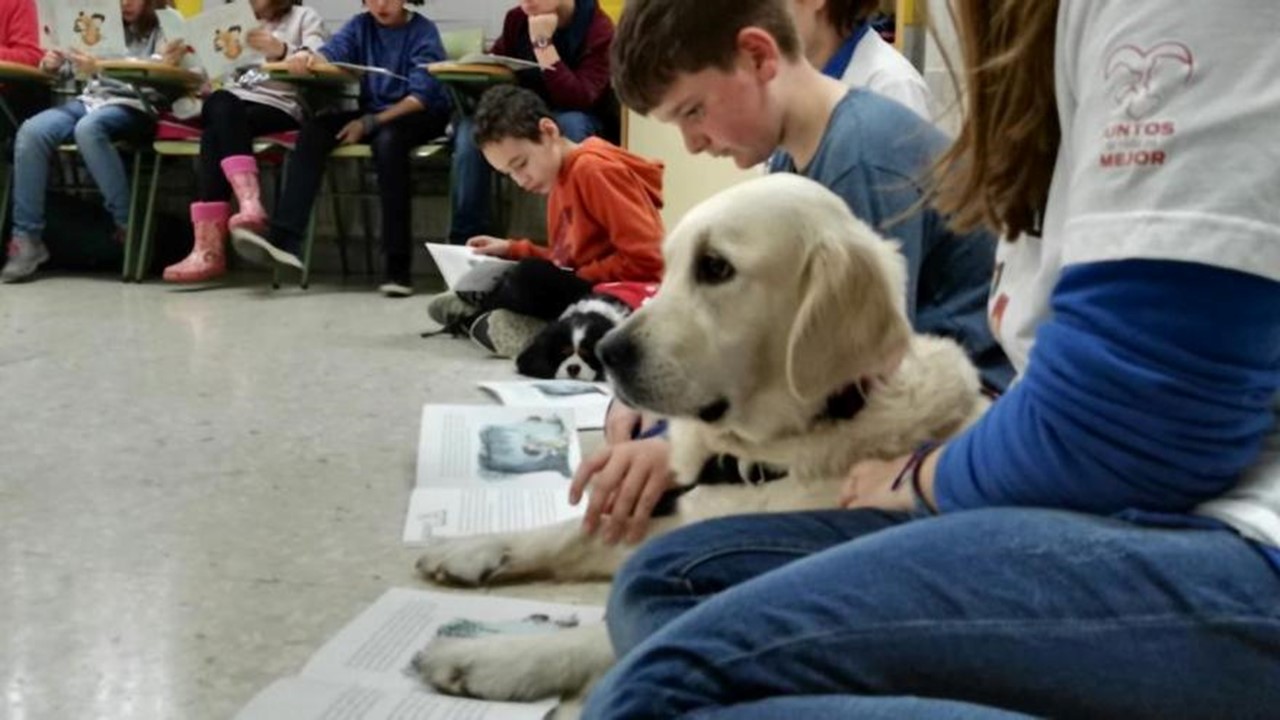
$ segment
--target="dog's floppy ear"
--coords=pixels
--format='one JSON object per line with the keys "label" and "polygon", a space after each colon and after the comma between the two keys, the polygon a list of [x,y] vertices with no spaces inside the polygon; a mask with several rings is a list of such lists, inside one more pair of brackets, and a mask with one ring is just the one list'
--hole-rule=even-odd
{"label": "dog's floppy ear", "polygon": [[[802,270],[800,304],[789,334],[786,357],[786,375],[790,391],[798,400],[817,400],[859,379],[893,371],[908,347],[911,331],[903,310],[905,264],[890,244],[877,239],[870,242],[855,242],[835,236],[822,238],[808,247]],[[865,230],[842,223],[837,232],[857,233]]]}

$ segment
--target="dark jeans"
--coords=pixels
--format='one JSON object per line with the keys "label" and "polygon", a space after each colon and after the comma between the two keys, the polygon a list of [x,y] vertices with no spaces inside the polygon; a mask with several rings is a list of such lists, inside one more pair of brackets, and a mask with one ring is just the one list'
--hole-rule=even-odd
{"label": "dark jeans", "polygon": [[[410,233],[411,175],[410,150],[437,137],[443,132],[447,118],[416,113],[383,125],[364,141],[371,145],[381,208],[381,234],[388,278],[402,282],[409,281],[412,253]],[[363,116],[363,112],[349,111],[316,116],[303,124],[291,159],[280,204],[273,217],[270,241],[278,247],[295,253],[299,251],[318,194],[329,155],[338,144],[336,135],[346,124]]]}
{"label": "dark jeans", "polygon": [[483,310],[503,309],[549,321],[554,320],[570,305],[591,292],[592,284],[579,278],[572,272],[561,268],[547,260],[536,258],[527,258],[522,260],[504,276],[493,291],[482,298],[479,304]]}
{"label": "dark jeans", "polygon": [[253,154],[253,139],[258,136],[295,129],[299,123],[286,112],[264,104],[244,101],[229,91],[219,90],[210,95],[203,103],[199,185],[199,200],[206,202],[227,201],[231,199],[232,190],[221,168],[221,161],[226,157]]}
{"label": "dark jeans", "polygon": [[[493,179],[493,171],[474,142],[474,123],[468,118],[463,118],[456,124],[453,150],[450,242],[461,245],[474,235],[499,234],[491,225],[490,195]],[[556,120],[564,137],[579,142],[601,131],[601,122],[594,115],[574,111],[556,113]]]}

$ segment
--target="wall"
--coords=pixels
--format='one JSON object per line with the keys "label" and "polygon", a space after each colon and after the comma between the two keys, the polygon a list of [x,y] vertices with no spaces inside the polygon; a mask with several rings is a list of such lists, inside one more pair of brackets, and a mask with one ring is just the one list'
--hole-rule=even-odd
{"label": "wall", "polygon": [[730,159],[690,155],[685,149],[680,134],[675,128],[629,112],[628,146],[631,151],[643,156],[662,161],[665,165],[663,218],[667,228],[671,229],[690,208],[719,191],[750,178],[759,176],[762,171],[758,169],[746,171],[739,170]]}

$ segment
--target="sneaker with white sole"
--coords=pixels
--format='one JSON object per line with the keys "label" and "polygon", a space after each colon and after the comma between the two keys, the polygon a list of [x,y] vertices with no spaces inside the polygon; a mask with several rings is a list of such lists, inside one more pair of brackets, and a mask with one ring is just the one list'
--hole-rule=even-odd
{"label": "sneaker with white sole", "polygon": [[378,289],[384,296],[391,298],[405,298],[413,295],[413,286],[404,283],[392,280],[388,280],[380,285]]}
{"label": "sneaker with white sole", "polygon": [[8,260],[0,272],[0,282],[9,283],[15,283],[30,279],[40,265],[47,261],[50,256],[47,247],[41,240],[15,236],[8,243]]}
{"label": "sneaker with white sole", "polygon": [[302,263],[296,254],[275,246],[263,237],[248,227],[241,227],[231,230],[231,244],[237,255],[247,261],[260,266],[271,267],[276,264],[289,266],[301,271],[303,267]]}

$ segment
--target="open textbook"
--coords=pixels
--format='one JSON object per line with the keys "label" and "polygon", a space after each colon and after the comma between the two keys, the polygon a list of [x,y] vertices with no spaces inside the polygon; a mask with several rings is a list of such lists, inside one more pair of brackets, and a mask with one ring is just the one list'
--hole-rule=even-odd
{"label": "open textbook", "polygon": [[565,408],[523,408],[427,404],[422,411],[416,482],[410,500],[403,537],[405,543],[421,543],[433,538],[526,530],[581,516],[584,510],[568,504],[568,489],[581,457],[573,411]]}
{"label": "open textbook", "polygon": [[40,25],[41,40],[45,48],[63,51],[78,51],[100,58],[118,58],[126,56],[126,45],[120,0],[39,0],[37,8]]}
{"label": "open textbook", "polygon": [[553,698],[539,703],[498,703],[436,695],[409,667],[413,656],[436,638],[474,637],[501,634],[550,633],[603,619],[603,608],[531,601],[471,594],[453,594],[395,588],[388,591],[314,653],[299,675],[277,681],[256,695],[236,716],[236,720],[426,720],[540,720],[556,702]]}
{"label": "open textbook", "polygon": [[564,379],[480,382],[477,386],[496,397],[505,407],[541,407],[572,408],[578,430],[603,430],[606,413],[613,397],[608,384]]}
{"label": "open textbook", "polygon": [[535,62],[507,56],[484,53],[469,53],[457,59],[457,64],[476,64],[499,65],[514,71],[529,69],[537,69],[541,67]]}
{"label": "open textbook", "polygon": [[214,6],[186,20],[177,11],[169,9],[157,10],[157,17],[164,36],[169,40],[181,38],[194,52],[195,58],[210,79],[222,78],[241,67],[261,65],[265,57],[248,45],[247,38],[249,32],[261,25],[248,0],[239,0],[228,4]]}
{"label": "open textbook", "polygon": [[515,265],[514,261],[480,254],[465,246],[434,243],[425,244],[440,271],[448,288],[456,292],[490,292],[496,287],[501,277]]}

